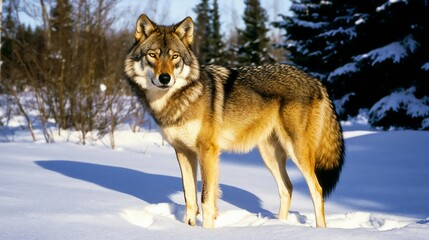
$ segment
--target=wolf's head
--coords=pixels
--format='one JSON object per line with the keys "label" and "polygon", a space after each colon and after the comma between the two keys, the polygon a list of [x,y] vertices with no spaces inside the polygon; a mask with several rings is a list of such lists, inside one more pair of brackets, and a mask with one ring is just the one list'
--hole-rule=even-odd
{"label": "wolf's head", "polygon": [[161,91],[170,89],[174,86],[179,87],[184,85],[192,79],[198,78],[199,72],[199,65],[194,54],[191,50],[191,46],[193,41],[194,25],[192,20],[189,16],[182,21],[175,25],[169,26],[164,26],[158,25],[150,20],[147,16],[143,14],[137,19],[135,34],[135,42],[129,53],[125,62],[125,73],[129,79],[137,84],[144,89]]}

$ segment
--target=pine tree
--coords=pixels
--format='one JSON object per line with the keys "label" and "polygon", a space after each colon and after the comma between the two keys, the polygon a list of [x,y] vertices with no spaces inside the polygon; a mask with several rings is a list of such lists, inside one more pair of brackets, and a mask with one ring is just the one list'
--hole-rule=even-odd
{"label": "pine tree", "polygon": [[[287,31],[285,46],[290,52],[289,59],[299,66],[321,79],[330,89],[342,118],[357,115],[361,109],[371,109],[370,122],[373,126],[422,128],[422,119],[429,117],[428,102],[421,90],[426,83],[422,79],[427,78],[427,68],[423,67],[428,62],[428,39],[423,32],[428,30],[428,5],[423,1],[393,1],[384,0],[362,1],[326,1],[305,0],[293,3],[291,9],[295,14],[290,17],[284,16],[284,21],[276,24]],[[401,89],[409,89],[411,86],[416,88],[415,93],[420,93],[419,100],[413,95],[416,105],[422,105],[419,114],[414,114],[407,110],[409,115],[413,116],[389,117],[387,121],[382,120],[386,115],[385,97]],[[408,91],[408,96],[415,91]],[[374,105],[383,99],[382,103]],[[403,121],[404,117],[409,120]]]}
{"label": "pine tree", "polygon": [[324,72],[323,68],[320,64],[320,58],[322,46],[325,43],[316,37],[322,33],[329,23],[328,16],[322,14],[324,6],[325,7],[329,5],[321,5],[319,0],[303,0],[294,2],[290,10],[295,14],[292,16],[283,16],[284,20],[283,22],[276,23],[275,26],[286,29],[285,42],[284,46],[288,51],[289,53],[287,57],[293,63],[301,67],[306,71],[318,76]]}
{"label": "pine tree", "polygon": [[239,57],[239,63],[244,65],[253,64],[257,65],[272,62],[273,58],[269,55],[268,50],[269,39],[267,36],[268,28],[266,27],[266,23],[268,20],[266,12],[260,4],[259,0],[245,0],[245,9],[243,17],[245,24],[245,29],[242,30],[238,29],[239,37],[239,47],[238,51]]}
{"label": "pine tree", "polygon": [[216,64],[223,65],[225,62],[225,58],[224,54],[225,48],[225,44],[222,39],[222,36],[220,32],[220,26],[221,26],[220,22],[219,9],[218,5],[217,0],[213,0],[213,7],[210,11],[209,22],[210,29],[208,38],[209,46],[209,50],[206,58],[210,64]]}
{"label": "pine tree", "polygon": [[[5,6],[5,15],[4,20],[2,14],[2,24],[3,28],[1,30],[1,35],[2,40],[1,45],[1,62],[2,60],[1,69],[1,75],[2,83],[11,78],[11,73],[13,66],[17,64],[12,55],[14,50],[13,48],[18,46],[14,46],[14,40],[16,32],[16,20],[13,14],[12,9],[10,2]],[[0,92],[4,91],[3,87],[4,86],[0,87]]]}
{"label": "pine tree", "polygon": [[356,57],[357,62],[362,63],[362,73],[372,75],[375,71],[380,77],[381,86],[376,91],[385,92],[387,96],[380,99],[371,108],[369,113],[371,125],[386,128],[394,127],[420,129],[429,130],[429,86],[428,82],[429,76],[429,39],[428,35],[429,29],[429,3],[425,1],[385,1],[375,9],[373,23],[378,23],[378,35],[382,34],[383,41],[374,50]]}
{"label": "pine tree", "polygon": [[197,18],[195,24],[194,43],[193,45],[194,51],[201,64],[207,64],[207,59],[206,55],[209,50],[209,42],[208,38],[210,31],[210,21],[209,12],[210,12],[208,0],[201,0],[194,10],[197,14]]}
{"label": "pine tree", "polygon": [[73,9],[71,4],[70,4],[69,0],[56,0],[56,5],[51,11],[50,24],[52,37],[53,51],[56,51],[57,57],[61,57],[63,59],[70,60],[67,54],[71,52],[70,41],[72,39],[73,31],[72,27],[73,25],[72,14]]}
{"label": "pine tree", "polygon": [[51,86],[50,93],[52,95],[51,99],[47,100],[51,108],[58,108],[54,116],[58,123],[60,128],[66,129],[68,127],[67,118],[70,117],[65,107],[65,103],[69,101],[70,96],[74,97],[77,87],[74,81],[78,81],[78,78],[72,80],[65,76],[71,76],[68,74],[71,70],[72,66],[72,45],[71,43],[73,34],[72,6],[68,0],[56,0],[56,4],[51,10],[49,24],[51,28],[49,29],[51,38],[50,52],[48,54],[53,75],[57,78],[53,79],[47,79],[47,81],[53,81],[47,86]]}

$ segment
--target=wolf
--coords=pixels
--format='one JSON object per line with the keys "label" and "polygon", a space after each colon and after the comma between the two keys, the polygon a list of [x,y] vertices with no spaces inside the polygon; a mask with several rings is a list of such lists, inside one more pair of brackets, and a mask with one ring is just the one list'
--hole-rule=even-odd
{"label": "wolf", "polygon": [[326,89],[321,82],[293,66],[284,64],[276,64],[259,66],[225,67],[214,65],[200,65],[192,50],[194,35],[194,24],[190,16],[171,26],[158,25],[143,14],[136,21],[135,40],[126,57],[124,69],[125,75],[134,93],[148,110],[159,127],[163,136],[174,149],[181,171],[186,208],[185,222],[190,225],[195,225],[199,209],[197,199],[197,171],[200,166],[202,186],[201,200],[203,227],[212,228],[218,215],[217,200],[219,193],[219,158],[221,151],[247,152],[257,146],[266,166],[275,178],[280,198],[279,219],[287,219],[293,187],[286,171],[286,159],[292,159],[306,180],[312,198],[317,227],[326,227],[324,208],[324,198],[328,196],[337,184],[344,161],[344,145],[341,127]]}

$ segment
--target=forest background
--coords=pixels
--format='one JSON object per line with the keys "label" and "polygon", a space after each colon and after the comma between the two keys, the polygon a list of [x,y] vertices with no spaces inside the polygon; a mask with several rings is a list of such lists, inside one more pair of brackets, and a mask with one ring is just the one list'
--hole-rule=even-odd
{"label": "forest background", "polygon": [[[279,62],[295,65],[319,79],[327,86],[341,120],[363,116],[373,128],[429,130],[429,36],[429,2],[424,0],[399,0],[337,1],[293,0],[288,12],[281,13],[281,20],[273,22],[268,19],[267,10],[262,7],[259,0],[244,0],[244,10],[239,17],[243,24],[232,29],[223,29],[220,19],[218,0],[202,0],[194,7],[196,30],[193,49],[202,64],[218,64],[230,67],[242,65],[255,65]],[[96,130],[98,136],[111,135],[111,148],[115,148],[114,133],[119,124],[128,123],[133,131],[150,122],[143,107],[132,97],[123,74],[123,60],[133,41],[133,26],[119,27],[120,16],[117,10],[121,0],[47,0],[33,1],[7,0],[2,2],[0,108],[0,129],[11,129],[10,120],[18,116],[24,119],[22,127],[28,128],[36,141],[33,131],[34,124],[42,127],[46,142],[54,142],[53,131],[61,135],[69,129],[80,131],[83,145]],[[141,1],[153,15],[168,15],[168,11],[160,11],[157,1]],[[31,25],[19,18],[23,12],[39,24]],[[280,32],[281,36],[272,32]]]}

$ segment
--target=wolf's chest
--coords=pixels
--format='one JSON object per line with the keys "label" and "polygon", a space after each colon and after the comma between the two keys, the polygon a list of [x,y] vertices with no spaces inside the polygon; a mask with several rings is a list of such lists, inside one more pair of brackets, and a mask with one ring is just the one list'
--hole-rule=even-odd
{"label": "wolf's chest", "polygon": [[192,120],[192,121],[187,122],[179,126],[171,126],[162,128],[161,130],[164,137],[168,142],[174,146],[175,145],[179,144],[184,145],[189,148],[195,150],[196,142],[202,126],[201,121],[196,120]]}

